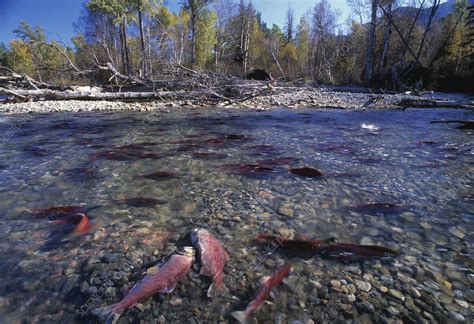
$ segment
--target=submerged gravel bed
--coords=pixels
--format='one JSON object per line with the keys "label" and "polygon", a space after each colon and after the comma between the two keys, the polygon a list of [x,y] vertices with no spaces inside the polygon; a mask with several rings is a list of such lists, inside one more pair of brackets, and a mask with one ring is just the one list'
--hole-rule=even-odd
{"label": "submerged gravel bed", "polygon": [[[231,258],[225,266],[224,291],[221,296],[209,299],[206,295],[211,280],[199,275],[199,262],[171,294],[157,294],[140,302],[135,308],[124,312],[118,323],[235,323],[229,313],[243,309],[258,289],[259,278],[270,274],[283,262],[292,262],[295,271],[274,291],[274,296],[250,319],[250,323],[472,323],[474,307],[472,132],[444,124],[430,124],[431,120],[472,118],[472,112],[455,109],[357,111],[290,109],[259,111],[252,109],[196,109],[157,109],[156,118],[149,120],[145,114],[126,111],[114,113],[107,112],[50,114],[10,115],[0,117],[0,129],[11,134],[1,142],[0,181],[0,252],[4,257],[0,265],[0,323],[100,323],[91,313],[95,308],[119,302],[126,288],[139,280],[149,268],[162,260],[179,246],[191,244],[188,234],[195,227],[209,228],[222,242]],[[301,234],[313,239],[337,238],[341,242],[382,245],[400,251],[399,257],[360,259],[294,255],[251,242],[258,233],[276,233],[288,238]],[[88,212],[92,223],[91,231],[48,250],[42,249],[56,225],[46,219],[32,218],[25,210],[77,204],[97,207]],[[317,178],[303,178],[289,173],[286,165],[271,165],[284,159],[294,167],[306,165],[321,170],[324,176]],[[274,172],[259,174],[234,173],[224,166],[253,164],[265,160]],[[116,105],[123,108],[156,105],[91,102],[54,102],[53,105]],[[393,203],[401,206],[380,211],[353,207],[365,203]],[[163,176],[143,177],[160,171]],[[126,198],[135,199],[132,204],[125,204]],[[21,105],[48,105],[42,102]]]}

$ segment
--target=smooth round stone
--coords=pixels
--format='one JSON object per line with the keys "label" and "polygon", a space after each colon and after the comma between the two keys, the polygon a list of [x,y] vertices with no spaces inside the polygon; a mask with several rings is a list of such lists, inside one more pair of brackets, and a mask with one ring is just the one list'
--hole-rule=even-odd
{"label": "smooth round stone", "polygon": [[406,300],[405,299],[405,298],[402,294],[402,293],[398,291],[393,289],[389,289],[389,292],[388,293],[390,296],[402,301]]}
{"label": "smooth round stone", "polygon": [[331,280],[330,282],[332,287],[339,289],[341,286],[341,282],[338,280]]}
{"label": "smooth round stone", "polygon": [[371,285],[370,283],[359,280],[355,280],[355,286],[360,290],[365,292],[369,292],[371,289]]}
{"label": "smooth round stone", "polygon": [[343,301],[346,303],[351,304],[355,302],[356,300],[356,299],[355,295],[351,294],[347,294],[349,295],[344,295],[343,297]]}
{"label": "smooth round stone", "polygon": [[465,231],[457,227],[450,227],[448,231],[454,236],[460,239],[463,239],[465,235]]}
{"label": "smooth round stone", "polygon": [[420,294],[419,290],[414,287],[410,287],[408,290],[408,291],[410,294],[412,296],[416,298],[420,298],[421,296],[421,292]]}
{"label": "smooth round stone", "polygon": [[459,305],[464,308],[468,308],[469,307],[469,303],[464,300],[458,299],[454,299],[455,302]]}
{"label": "smooth round stone", "polygon": [[374,245],[374,244],[373,240],[369,237],[364,237],[360,240],[360,244],[363,245]]}
{"label": "smooth round stone", "polygon": [[458,313],[453,311],[449,311],[449,317],[453,320],[458,323],[462,323],[465,322],[465,317],[462,315]]}
{"label": "smooth round stone", "polygon": [[390,306],[386,308],[386,310],[392,317],[396,317],[397,316],[400,314],[400,311],[396,308],[394,306]]}

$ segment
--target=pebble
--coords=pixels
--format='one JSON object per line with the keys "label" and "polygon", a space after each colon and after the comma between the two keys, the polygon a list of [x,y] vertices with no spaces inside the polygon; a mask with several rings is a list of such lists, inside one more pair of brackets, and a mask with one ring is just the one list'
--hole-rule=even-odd
{"label": "pebble", "polygon": [[295,216],[294,215],[294,211],[291,204],[289,203],[284,203],[278,210],[279,213],[286,216],[291,217]]}
{"label": "pebble", "polygon": [[386,310],[392,317],[396,317],[397,316],[400,314],[400,311],[396,308],[394,306],[390,306],[386,308]]}
{"label": "pebble", "polygon": [[332,287],[339,289],[341,286],[341,282],[338,280],[331,280],[330,282]]}
{"label": "pebble", "polygon": [[465,231],[457,227],[450,227],[448,230],[451,234],[460,239],[463,239],[465,235]]}
{"label": "pebble", "polygon": [[465,321],[465,317],[459,313],[453,311],[449,311],[449,317],[453,320],[458,323],[464,323]]}
{"label": "pebble", "polygon": [[358,280],[355,280],[355,285],[357,288],[358,289],[365,292],[369,292],[371,289],[371,285],[370,283]]}
{"label": "pebble", "polygon": [[343,295],[343,301],[350,304],[355,302],[356,300],[356,296],[353,294],[349,294],[347,295]]}
{"label": "pebble", "polygon": [[183,300],[180,298],[175,296],[170,300],[170,304],[173,306],[176,306],[182,304]]}
{"label": "pebble", "polygon": [[402,293],[398,291],[393,289],[389,289],[388,293],[389,295],[390,296],[402,301],[406,300],[405,299],[405,298]]}
{"label": "pebble", "polygon": [[374,245],[374,244],[373,240],[369,237],[364,237],[360,240],[360,244],[363,245]]}
{"label": "pebble", "polygon": [[464,308],[468,308],[469,307],[469,303],[464,300],[458,299],[454,299],[455,302],[459,305]]}
{"label": "pebble", "polygon": [[420,298],[421,296],[421,292],[420,294],[419,290],[414,287],[410,287],[408,290],[408,291],[410,294],[412,296],[416,298]]}

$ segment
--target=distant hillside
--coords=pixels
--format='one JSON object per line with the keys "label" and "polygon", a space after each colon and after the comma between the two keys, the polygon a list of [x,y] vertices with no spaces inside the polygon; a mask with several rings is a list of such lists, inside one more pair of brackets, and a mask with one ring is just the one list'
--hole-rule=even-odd
{"label": "distant hillside", "polygon": [[[439,7],[435,16],[435,20],[439,20],[444,18],[454,11],[455,0],[449,0],[446,2],[442,3]],[[401,7],[396,10],[396,14],[406,16],[415,17],[416,13],[417,13],[418,9],[413,7]],[[425,8],[422,12],[418,20],[418,24],[427,24],[428,22],[429,16],[431,12],[431,8]],[[469,5],[474,5],[474,0],[468,0]]]}

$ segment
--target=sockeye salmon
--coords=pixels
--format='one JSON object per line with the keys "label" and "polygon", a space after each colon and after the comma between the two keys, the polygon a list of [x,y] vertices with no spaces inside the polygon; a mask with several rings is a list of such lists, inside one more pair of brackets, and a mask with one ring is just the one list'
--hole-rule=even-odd
{"label": "sockeye salmon", "polygon": [[184,247],[182,251],[179,251],[171,256],[168,261],[159,267],[157,266],[150,268],[144,278],[134,285],[123,299],[118,303],[96,309],[92,313],[104,319],[106,324],[112,324],[116,322],[124,310],[135,306],[140,301],[157,293],[171,293],[176,286],[177,282],[186,276],[190,269],[194,259],[194,249],[191,247]]}
{"label": "sockeye salmon", "polygon": [[212,297],[218,291],[222,289],[223,285],[223,280],[224,274],[223,270],[226,262],[229,260],[229,256],[226,251],[221,242],[205,229],[197,228],[192,231],[191,235],[191,239],[194,246],[198,251],[200,255],[201,268],[200,273],[201,275],[211,277],[213,278],[213,282],[208,290],[207,297]]}
{"label": "sockeye salmon", "polygon": [[280,284],[284,278],[290,274],[292,270],[291,264],[285,264],[277,269],[275,273],[271,276],[266,276],[261,279],[260,284],[260,288],[256,296],[248,305],[244,311],[237,311],[230,314],[237,320],[241,323],[247,323],[249,316],[259,309],[262,304],[268,297],[272,289]]}

